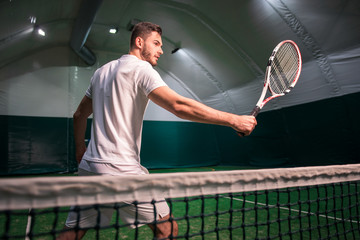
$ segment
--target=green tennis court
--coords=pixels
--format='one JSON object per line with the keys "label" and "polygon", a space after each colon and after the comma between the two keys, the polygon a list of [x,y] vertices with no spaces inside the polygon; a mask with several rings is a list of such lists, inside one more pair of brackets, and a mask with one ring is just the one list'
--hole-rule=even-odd
{"label": "green tennis court", "polygon": [[[173,215],[179,226],[179,234],[178,239],[308,239],[359,239],[359,203],[358,195],[360,188],[358,184],[354,182],[314,186],[241,193],[223,194],[167,199]],[[32,239],[53,239],[52,234],[62,229],[68,211],[67,207],[52,209],[39,209],[29,212],[28,210],[6,211],[0,213],[0,239],[23,239],[29,221],[32,227],[30,232],[38,237]],[[103,229],[91,229],[83,239],[153,239],[152,231],[147,227],[142,227],[130,230],[117,220],[116,212],[110,226]],[[200,168],[180,169],[180,171],[205,171],[234,170],[234,167],[204,167]],[[166,170],[152,170],[152,172],[174,172],[179,170],[173,169]],[[15,236],[12,238],[7,238],[7,236]]]}

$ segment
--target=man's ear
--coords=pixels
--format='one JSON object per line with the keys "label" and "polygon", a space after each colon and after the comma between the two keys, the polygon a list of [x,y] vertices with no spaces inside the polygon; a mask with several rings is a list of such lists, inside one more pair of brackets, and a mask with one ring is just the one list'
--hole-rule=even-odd
{"label": "man's ear", "polygon": [[144,44],[144,40],[140,37],[137,37],[135,40],[135,42],[136,46],[140,49],[142,49]]}

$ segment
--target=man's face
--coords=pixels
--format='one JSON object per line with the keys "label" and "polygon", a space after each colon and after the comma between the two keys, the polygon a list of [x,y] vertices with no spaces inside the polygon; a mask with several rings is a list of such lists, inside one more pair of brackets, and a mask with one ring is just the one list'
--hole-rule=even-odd
{"label": "man's face", "polygon": [[159,58],[163,53],[162,48],[162,40],[160,35],[156,32],[152,32],[144,41],[144,45],[142,49],[141,50],[141,56],[142,60],[149,62],[152,66],[156,66]]}

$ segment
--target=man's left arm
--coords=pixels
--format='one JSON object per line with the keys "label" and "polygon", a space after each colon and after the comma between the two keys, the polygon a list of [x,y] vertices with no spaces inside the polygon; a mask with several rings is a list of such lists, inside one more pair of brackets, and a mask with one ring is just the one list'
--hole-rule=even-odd
{"label": "man's left arm", "polygon": [[93,113],[92,104],[92,99],[86,96],[84,96],[77,109],[73,116],[74,134],[75,145],[76,153],[76,159],[79,164],[86,150],[85,139],[85,134],[87,126],[87,118]]}

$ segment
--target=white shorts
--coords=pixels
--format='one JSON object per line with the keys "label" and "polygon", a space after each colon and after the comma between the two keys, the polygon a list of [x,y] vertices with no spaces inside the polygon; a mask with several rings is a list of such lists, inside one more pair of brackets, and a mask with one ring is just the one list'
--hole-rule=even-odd
{"label": "white shorts", "polygon": [[[76,207],[72,207],[68,215],[65,225],[70,228],[74,228],[77,226],[81,228],[94,228],[98,223],[101,227],[108,226],[112,218],[114,212],[118,212],[119,216],[123,224],[128,224],[129,228],[134,228],[139,227],[146,224],[152,223],[154,220],[155,211],[157,220],[166,216],[170,214],[170,210],[164,198],[157,200],[155,204],[149,203],[138,203],[136,207],[133,203],[127,202],[121,202],[116,204],[116,209],[114,208],[115,204],[110,204],[102,205],[97,209],[94,208],[94,206],[83,206],[79,207],[80,211],[74,211]],[[83,176],[96,175],[96,174],[79,169],[79,175]],[[134,224],[137,219],[137,225]]]}

